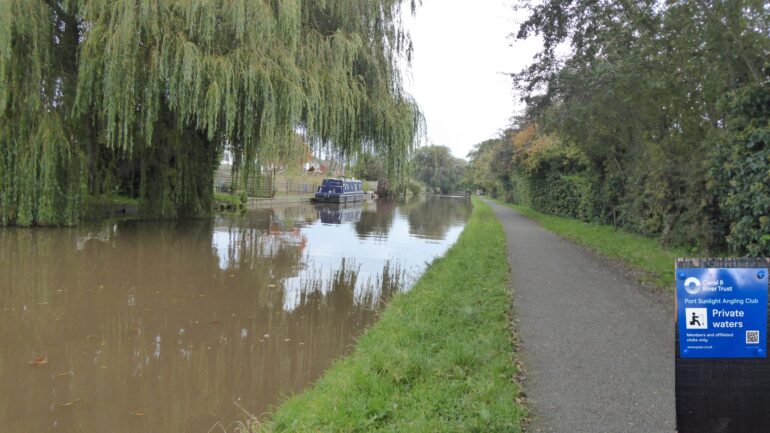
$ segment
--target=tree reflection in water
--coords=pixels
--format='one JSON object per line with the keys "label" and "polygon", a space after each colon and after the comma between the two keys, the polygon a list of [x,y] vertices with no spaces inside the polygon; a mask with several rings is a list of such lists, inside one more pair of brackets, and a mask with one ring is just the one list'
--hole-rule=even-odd
{"label": "tree reflection in water", "polygon": [[[383,202],[359,208],[360,218],[341,218],[339,224],[323,224],[314,205],[304,205],[254,211],[242,217],[218,217],[212,221],[106,223],[71,229],[0,229],[0,388],[0,417],[5,431],[107,431],[142,432],[151,431],[198,432],[220,420],[229,422],[242,416],[233,401],[255,413],[262,413],[282,395],[298,391],[318,377],[332,361],[348,351],[357,336],[374,320],[377,309],[394,293],[407,287],[424,264],[442,250],[409,233],[429,233],[438,238],[440,229],[428,229],[426,218],[445,218],[453,221],[434,224],[449,233],[440,248],[446,249],[455,239],[468,213],[447,208],[435,214],[421,203],[411,208]],[[27,363],[44,354],[48,363],[33,368]],[[389,248],[396,251],[407,246],[409,256],[381,253]]]}
{"label": "tree reflection in water", "polygon": [[461,205],[464,199],[459,199],[454,197],[442,196],[430,196],[425,200],[413,200],[408,207],[408,217],[410,228],[410,234],[422,238],[434,240],[443,240],[450,228],[454,226],[457,221],[465,221],[469,218],[471,210],[469,204]]}

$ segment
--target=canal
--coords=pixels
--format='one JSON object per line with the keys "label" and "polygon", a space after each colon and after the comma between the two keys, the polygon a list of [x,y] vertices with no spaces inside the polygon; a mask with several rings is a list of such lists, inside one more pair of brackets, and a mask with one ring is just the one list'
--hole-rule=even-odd
{"label": "canal", "polygon": [[457,239],[471,211],[469,202],[462,198],[430,197],[399,203],[384,200],[353,206],[299,204],[252,211],[240,216],[220,215],[211,220],[164,222],[103,222],[65,229],[0,228],[0,390],[0,429],[11,432],[142,432],[207,433],[218,421],[232,431],[232,421],[245,419],[244,411],[260,416],[285,396],[308,387],[336,359],[352,350],[356,337],[377,318],[377,314],[393,293],[409,289],[432,259],[443,254]]}

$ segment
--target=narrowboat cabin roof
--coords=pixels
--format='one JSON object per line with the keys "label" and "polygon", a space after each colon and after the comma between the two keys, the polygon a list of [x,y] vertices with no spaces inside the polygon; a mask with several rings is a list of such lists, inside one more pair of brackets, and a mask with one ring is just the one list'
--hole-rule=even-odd
{"label": "narrowboat cabin roof", "polygon": [[346,203],[350,201],[354,202],[363,199],[364,194],[363,189],[363,184],[362,180],[335,178],[322,179],[322,184],[318,188],[315,194],[316,201],[329,202]]}
{"label": "narrowboat cabin roof", "polygon": [[353,179],[337,178],[326,178],[322,180],[322,184],[340,184],[344,182],[349,183],[353,182],[356,183],[362,183],[362,180]]}

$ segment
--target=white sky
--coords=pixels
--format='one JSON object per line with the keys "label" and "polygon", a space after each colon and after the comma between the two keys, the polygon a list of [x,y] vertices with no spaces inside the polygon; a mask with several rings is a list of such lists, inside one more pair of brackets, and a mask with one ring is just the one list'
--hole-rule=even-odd
{"label": "white sky", "polygon": [[530,63],[540,44],[537,40],[518,42],[507,36],[518,28],[517,24],[526,17],[526,12],[514,12],[512,0],[424,0],[415,17],[405,17],[405,23],[412,36],[415,50],[411,70],[405,74],[405,87],[417,101],[425,115],[427,126],[427,144],[444,145],[452,149],[454,156],[464,158],[476,143],[495,137],[509,124],[509,120],[521,106],[513,92],[511,78],[503,73],[517,72]]}

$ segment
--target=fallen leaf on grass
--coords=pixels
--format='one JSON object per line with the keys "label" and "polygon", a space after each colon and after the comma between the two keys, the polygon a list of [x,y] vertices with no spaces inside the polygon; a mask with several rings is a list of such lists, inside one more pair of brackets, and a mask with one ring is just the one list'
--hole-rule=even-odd
{"label": "fallen leaf on grass", "polygon": [[38,355],[33,361],[29,361],[27,365],[34,367],[39,367],[48,363],[48,360],[46,355]]}

